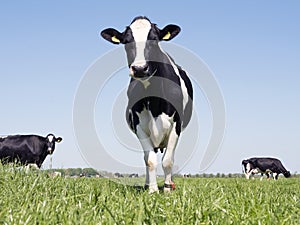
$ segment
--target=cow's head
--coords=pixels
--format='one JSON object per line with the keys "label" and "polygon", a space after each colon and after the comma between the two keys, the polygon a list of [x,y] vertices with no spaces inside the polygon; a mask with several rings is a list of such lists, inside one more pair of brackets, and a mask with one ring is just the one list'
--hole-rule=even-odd
{"label": "cow's head", "polygon": [[122,33],[112,28],[105,29],[101,32],[101,36],[108,41],[114,44],[125,44],[125,48],[127,56],[128,65],[130,70],[130,74],[133,78],[137,79],[141,79],[148,78],[154,75],[156,72],[155,64],[148,62],[153,61],[160,62],[164,62],[164,59],[160,57],[162,57],[161,50],[158,43],[161,41],[168,41],[174,38],[180,31],[180,27],[176,25],[168,25],[162,29],[159,29],[155,24],[151,23],[149,19],[145,17],[140,16],[135,18],[132,22]]}
{"label": "cow's head", "polygon": [[246,164],[249,163],[249,160],[243,160],[242,163],[243,167],[244,166],[248,165]]}
{"label": "cow's head", "polygon": [[[243,168],[244,172],[247,172],[247,165],[249,162],[249,160],[243,160],[242,163]],[[250,165],[250,164],[249,163],[249,165]]]}
{"label": "cow's head", "polygon": [[290,171],[286,171],[282,173],[284,174],[283,175],[287,178],[289,178],[291,176]]}
{"label": "cow's head", "polygon": [[52,134],[48,134],[46,137],[46,143],[47,149],[47,153],[52,154],[54,152],[55,148],[55,144],[56,142],[58,143],[62,141],[62,138],[61,137],[57,137],[57,138]]}

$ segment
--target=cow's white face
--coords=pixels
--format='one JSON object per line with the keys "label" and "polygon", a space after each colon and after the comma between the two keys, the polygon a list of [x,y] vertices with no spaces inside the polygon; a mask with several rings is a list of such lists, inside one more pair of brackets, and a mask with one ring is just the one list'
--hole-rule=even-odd
{"label": "cow's white face", "polygon": [[53,134],[48,134],[46,138],[47,144],[46,142],[47,147],[47,151],[50,155],[51,154],[54,152],[55,148],[55,142],[59,143],[60,141],[61,143],[62,139],[61,137],[56,138]]}
{"label": "cow's white face", "polygon": [[53,141],[54,137],[55,136],[51,134],[47,136],[49,142],[51,143]]}
{"label": "cow's white face", "polygon": [[180,27],[173,25],[168,25],[161,30],[155,24],[151,23],[149,19],[145,17],[136,17],[132,22],[122,33],[112,28],[105,29],[101,32],[101,36],[105,39],[115,44],[125,44],[125,49],[126,51],[128,64],[130,72],[130,76],[136,79],[147,79],[155,74],[157,70],[155,64],[157,62],[164,62],[164,58],[161,55],[161,50],[159,46],[159,41],[166,41],[170,40],[176,36],[180,31]]}
{"label": "cow's white face", "polygon": [[150,29],[151,29],[151,24],[148,20],[144,19],[138,19],[130,25],[131,32],[134,39],[135,46],[135,50],[136,54],[135,53],[135,58],[130,66],[130,72],[131,76],[135,76],[135,73],[140,72],[145,73],[149,69],[146,60],[145,54],[146,44]]}

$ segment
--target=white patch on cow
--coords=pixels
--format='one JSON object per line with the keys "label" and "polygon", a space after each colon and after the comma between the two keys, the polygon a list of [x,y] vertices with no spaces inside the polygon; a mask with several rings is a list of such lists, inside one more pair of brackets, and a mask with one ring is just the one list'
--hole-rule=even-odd
{"label": "white patch on cow", "polygon": [[164,140],[168,140],[169,135],[171,131],[173,120],[173,116],[171,117],[163,113],[156,118],[154,118],[152,114],[149,110],[145,109],[140,113],[137,113],[140,122],[139,124],[140,128],[144,131],[148,138],[150,138],[153,147],[159,147],[161,143],[163,143]]}
{"label": "white patch on cow", "polygon": [[252,174],[249,173],[245,173],[245,175],[246,179],[250,179],[250,175]]}
{"label": "white patch on cow", "polygon": [[[50,143],[52,142],[55,137],[52,135],[48,135],[47,138]],[[52,154],[52,148],[51,147],[47,147],[49,148],[47,149],[50,154]]]}
{"label": "white patch on cow", "polygon": [[273,179],[276,180],[277,173],[273,173]]}
{"label": "white patch on cow", "polygon": [[[165,176],[165,184],[171,184],[172,182],[172,170],[174,162],[174,156],[175,150],[178,140],[178,136],[176,132],[176,123],[174,123],[172,127],[170,132],[166,150],[165,151],[162,162],[164,172]],[[170,188],[166,188],[165,186],[164,191],[170,191]]]}
{"label": "white patch on cow", "polygon": [[49,142],[52,142],[54,138],[54,136],[53,135],[49,135],[48,138]]}
{"label": "white patch on cow", "polygon": [[149,193],[157,192],[158,188],[156,178],[157,158],[157,157],[153,149],[153,145],[150,139],[148,134],[141,128],[141,124],[139,124],[138,126],[137,124],[137,129],[136,133],[144,151],[144,158],[146,166],[146,183],[149,187]]}
{"label": "white patch on cow", "polygon": [[[144,54],[144,50],[146,46],[146,43],[149,32],[151,28],[151,23],[146,19],[137,19],[137,20],[133,22],[130,26],[132,33],[133,36],[136,43],[136,57],[131,65],[132,66],[138,66],[142,67],[146,64],[146,60]],[[132,70],[130,70],[132,74]]]}
{"label": "white patch on cow", "polygon": [[183,95],[183,110],[185,110],[187,104],[189,99],[189,97],[186,85],[185,85],[184,81],[179,74],[181,88]]}
{"label": "white patch on cow", "polygon": [[248,179],[249,179],[251,175],[251,164],[249,163],[247,163],[246,168],[245,175],[247,180]]}
{"label": "white patch on cow", "polygon": [[269,169],[265,169],[267,170],[264,172],[268,173],[272,173],[273,172]]}
{"label": "white patch on cow", "polygon": [[166,137],[168,138],[170,132],[171,122],[173,121],[173,117],[170,117],[164,113],[163,113],[155,119],[150,112],[151,115],[149,123],[150,137],[152,141],[154,146],[157,147],[163,142]]}
{"label": "white patch on cow", "polygon": [[252,170],[252,173],[256,174],[261,173],[263,172],[258,168],[256,168]]}
{"label": "white patch on cow", "polygon": [[169,61],[175,72],[178,76],[180,80],[180,84],[181,90],[183,94],[183,110],[185,110],[187,104],[189,99],[189,97],[188,93],[187,88],[184,81],[181,77],[179,71],[177,67],[166,52],[162,49],[160,45],[159,46],[160,50],[165,54]]}
{"label": "white patch on cow", "polygon": [[246,172],[249,173],[251,169],[251,164],[249,163],[247,163],[246,168]]}
{"label": "white patch on cow", "polygon": [[149,193],[158,192],[158,188],[156,179],[156,175],[157,161],[157,156],[156,154],[153,150],[149,152],[147,161],[148,177]]}

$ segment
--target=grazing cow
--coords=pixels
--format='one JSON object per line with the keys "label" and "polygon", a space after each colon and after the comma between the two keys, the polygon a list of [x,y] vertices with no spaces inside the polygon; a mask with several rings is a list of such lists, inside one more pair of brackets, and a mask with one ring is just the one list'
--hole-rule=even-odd
{"label": "grazing cow", "polygon": [[130,178],[138,178],[139,177],[138,174],[132,173],[134,174],[130,174],[129,177]]}
{"label": "grazing cow", "polygon": [[130,128],[137,136],[143,148],[146,167],[146,177],[145,188],[149,188],[150,193],[159,191],[156,180],[156,168],[158,163],[156,154],[159,149],[163,153],[162,164],[165,176],[164,190],[169,191],[175,188],[172,178],[172,169],[174,162],[174,151],[181,132],[187,125],[191,119],[193,91],[191,82],[185,71],[175,63],[171,57],[162,49],[159,43],[161,41],[168,41],[174,38],[180,31],[180,27],[176,25],[168,25],[162,29],[160,29],[146,17],[136,17],[126,29],[122,33],[112,28],[105,29],[101,32],[101,36],[108,41],[117,44],[121,43],[125,45],[126,54],[131,78],[127,93],[128,97],[128,104],[126,112],[126,116],[127,122]]}
{"label": "grazing cow", "polygon": [[114,174],[114,178],[123,178],[125,176],[122,174],[117,172],[117,173]]}
{"label": "grazing cow", "polygon": [[55,142],[61,142],[62,138],[60,137],[56,138],[53,134],[49,134],[45,137],[34,135],[15,135],[0,137],[0,160],[4,163],[12,163],[16,162],[24,165],[35,164],[39,168],[40,168],[45,159],[48,154],[53,154],[55,147]]}
{"label": "grazing cow", "polygon": [[268,179],[269,178],[269,174],[272,174],[274,179],[278,180],[278,175],[281,173],[287,178],[291,176],[290,172],[285,169],[280,160],[273,158],[251,158],[249,159],[241,161],[244,168],[244,172],[247,179],[249,179],[251,175],[259,173],[263,176],[263,174],[266,174]]}

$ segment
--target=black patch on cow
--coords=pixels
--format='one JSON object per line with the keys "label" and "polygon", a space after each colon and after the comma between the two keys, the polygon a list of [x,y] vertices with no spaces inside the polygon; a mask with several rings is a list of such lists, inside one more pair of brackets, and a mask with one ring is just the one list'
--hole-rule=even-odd
{"label": "black patch on cow", "polygon": [[141,19],[145,19],[149,21],[151,24],[151,21],[145,16],[138,16],[136,17],[132,20],[131,24],[135,22],[137,20]]}

